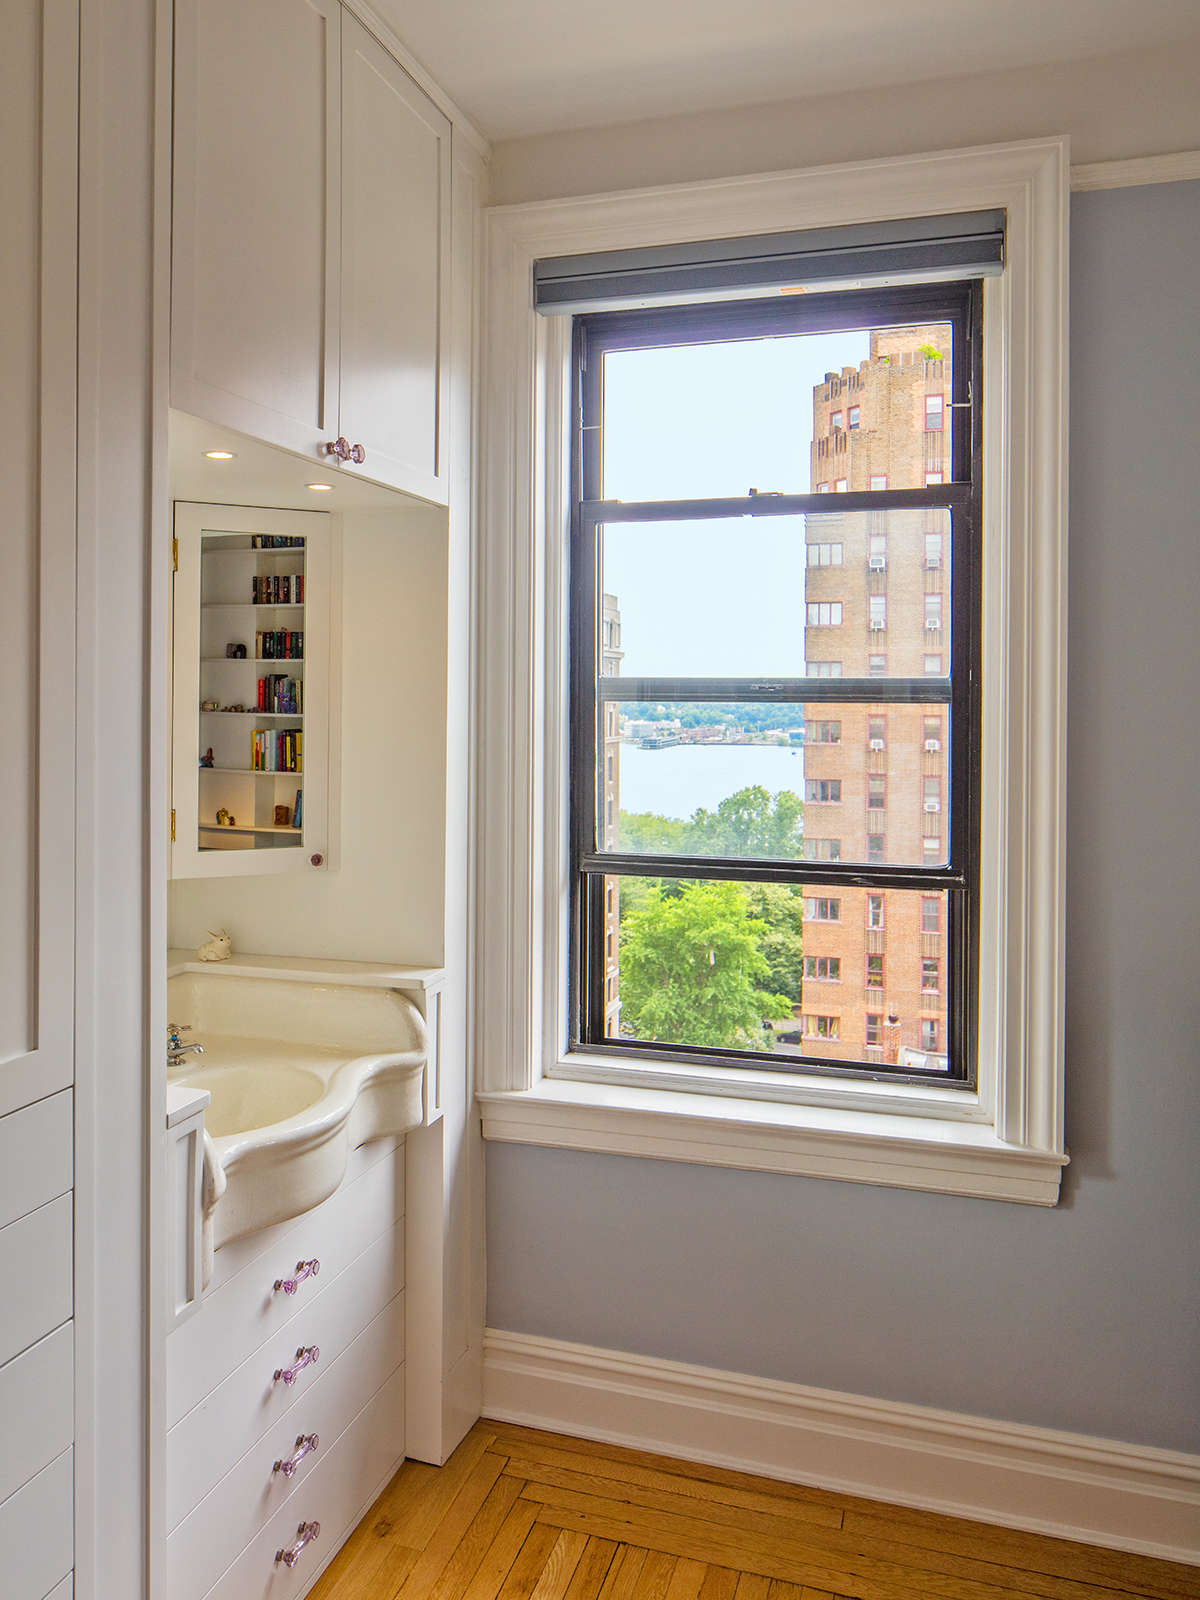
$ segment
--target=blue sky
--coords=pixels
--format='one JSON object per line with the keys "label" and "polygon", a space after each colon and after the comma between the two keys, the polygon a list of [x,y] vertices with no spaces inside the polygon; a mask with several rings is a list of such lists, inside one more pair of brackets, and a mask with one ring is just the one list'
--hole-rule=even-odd
{"label": "blue sky", "polygon": [[[870,353],[866,331],[732,342],[725,344],[610,353],[605,360],[605,498],[626,500],[746,495],[750,488],[808,493],[813,391],[827,372],[858,364]],[[738,525],[702,523],[614,527],[605,535],[604,590],[616,594],[622,614],[623,675],[803,676],[804,527],[802,518],[738,520]]]}

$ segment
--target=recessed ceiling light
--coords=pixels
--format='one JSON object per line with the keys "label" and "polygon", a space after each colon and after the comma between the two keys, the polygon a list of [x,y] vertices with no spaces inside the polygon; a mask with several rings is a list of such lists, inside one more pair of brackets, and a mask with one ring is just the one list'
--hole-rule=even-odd
{"label": "recessed ceiling light", "polygon": [[225,450],[211,450],[204,453],[208,459],[224,461],[235,458],[236,453]]}
{"label": "recessed ceiling light", "polygon": [[310,490],[317,491],[327,491],[332,490],[334,486],[328,483],[310,483],[305,486]]}

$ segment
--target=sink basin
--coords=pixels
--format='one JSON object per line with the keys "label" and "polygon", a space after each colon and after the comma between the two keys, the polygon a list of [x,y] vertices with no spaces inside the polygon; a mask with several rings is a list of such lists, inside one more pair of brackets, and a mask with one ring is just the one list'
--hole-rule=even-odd
{"label": "sink basin", "polygon": [[265,1128],[287,1120],[315,1105],[326,1090],[324,1081],[313,1072],[284,1065],[272,1066],[245,1065],[207,1068],[191,1072],[176,1081],[183,1087],[209,1090],[211,1103],[205,1115],[205,1128],[214,1139]]}
{"label": "sink basin", "polygon": [[177,974],[168,979],[168,1014],[205,1053],[186,1056],[168,1075],[170,1083],[209,1091],[212,1098],[206,1117],[204,1192],[204,1283],[210,1281],[214,1251],[234,1239],[298,1215],[325,1201],[341,1183],[350,1151],[371,1139],[403,1133],[424,1121],[423,1078],[430,1045],[424,1019],[410,999],[393,990],[231,975],[220,970]]}

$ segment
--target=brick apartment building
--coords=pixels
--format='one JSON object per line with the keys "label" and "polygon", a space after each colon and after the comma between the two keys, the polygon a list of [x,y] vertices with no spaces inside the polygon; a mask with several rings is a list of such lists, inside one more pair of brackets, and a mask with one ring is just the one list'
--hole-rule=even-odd
{"label": "brick apartment building", "polygon": [[[946,905],[942,895],[806,887],[801,1053],[901,1065],[945,1065]],[[950,522],[944,511],[838,512],[807,517],[806,656],[808,676],[941,676],[949,670]],[[805,846],[808,859],[941,865],[947,858],[948,705],[846,704],[806,704]],[[925,325],[872,333],[869,360],[831,374],[814,390],[813,487],[817,493],[922,486],[949,480],[950,327]]]}

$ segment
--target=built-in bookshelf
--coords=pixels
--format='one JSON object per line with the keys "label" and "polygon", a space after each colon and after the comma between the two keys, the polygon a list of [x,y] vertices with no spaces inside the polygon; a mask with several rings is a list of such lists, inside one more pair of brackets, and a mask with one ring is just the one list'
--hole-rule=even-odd
{"label": "built-in bookshelf", "polygon": [[182,876],[323,868],[327,860],[329,519],[327,514],[176,504],[173,873]]}

